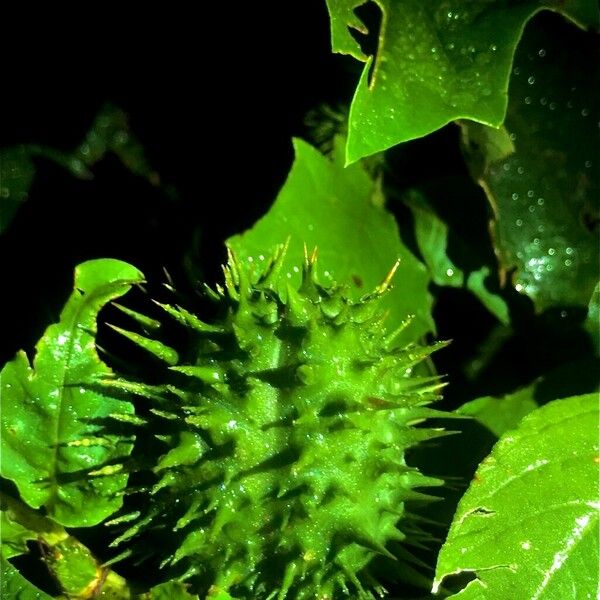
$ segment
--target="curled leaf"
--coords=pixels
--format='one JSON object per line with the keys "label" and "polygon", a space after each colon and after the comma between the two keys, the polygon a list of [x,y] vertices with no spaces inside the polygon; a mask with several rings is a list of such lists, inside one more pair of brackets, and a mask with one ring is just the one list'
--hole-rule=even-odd
{"label": "curled leaf", "polygon": [[99,311],[107,302],[126,293],[133,284],[143,281],[141,273],[126,263],[105,259],[86,262],[76,268],[75,288],[62,313],[59,322],[50,326],[36,346],[37,351],[32,366],[25,352],[21,352],[5,366],[0,374],[1,428],[1,475],[15,482],[23,500],[33,508],[45,507],[49,515],[61,524],[71,526],[89,526],[99,522],[119,508],[123,499],[116,494],[126,485],[127,476],[121,473],[95,477],[91,474],[104,467],[118,464],[132,449],[132,439],[112,433],[107,418],[113,413],[130,413],[134,410],[131,404],[108,395],[95,386],[98,378],[110,374],[111,370],[100,359],[95,348],[96,320]]}

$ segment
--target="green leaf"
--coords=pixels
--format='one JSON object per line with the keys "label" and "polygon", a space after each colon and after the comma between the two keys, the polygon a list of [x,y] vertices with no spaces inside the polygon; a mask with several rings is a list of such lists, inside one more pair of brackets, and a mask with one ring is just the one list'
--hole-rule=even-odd
{"label": "green leaf", "polygon": [[[478,270],[469,272],[455,264],[448,256],[448,245],[449,227],[433,210],[422,195],[414,189],[405,199],[405,203],[409,206],[413,214],[415,236],[419,249],[430,272],[433,282],[441,286],[447,286],[460,288],[465,287],[478,297],[490,312],[496,316],[501,323],[506,324],[510,321],[508,307],[504,299],[489,289],[485,282],[491,273],[493,265],[483,265]],[[469,248],[467,243],[462,241],[462,253],[473,252],[474,248]]]}
{"label": "green leaf", "polygon": [[459,505],[446,541],[439,554],[434,585],[434,593],[447,576],[474,572],[481,584],[470,583],[471,590],[459,596],[467,598],[479,597],[474,592],[485,586],[484,597],[489,600],[512,598],[551,599],[595,597],[597,583],[599,486],[598,459],[598,395],[590,394],[552,402],[526,416],[517,429],[506,433],[479,467],[474,479]]}
{"label": "green leaf", "polygon": [[366,62],[351,107],[346,161],[352,162],[405,141],[427,135],[453,120],[462,118],[497,127],[502,124],[506,112],[508,82],[513,55],[525,23],[535,14],[545,8],[558,11],[581,26],[596,25],[598,18],[597,3],[590,0],[535,0],[509,2],[478,0],[467,3],[460,0],[375,0],[383,15],[376,58],[365,56],[352,36],[350,29],[366,34],[367,28],[354,12],[366,0],[327,0],[330,16],[333,51],[349,55]]}
{"label": "green leaf", "polygon": [[49,573],[69,598],[88,598],[92,595],[106,597],[115,600],[127,599],[131,597],[129,586],[125,580],[112,571],[101,565],[88,548],[71,535],[62,527],[50,519],[31,509],[21,502],[0,492],[0,515],[2,527],[2,552],[4,559],[27,553],[26,541],[35,540],[43,549],[42,556]]}
{"label": "green leaf", "polygon": [[464,273],[452,261],[447,255],[448,235],[448,226],[435,213],[424,198],[417,192],[413,192],[404,199],[412,212],[414,220],[414,228],[417,244],[431,275],[432,281],[441,286],[462,287],[464,283]]}
{"label": "green leaf", "polygon": [[325,270],[320,273],[341,283],[351,283],[350,295],[356,299],[380,285],[398,258],[400,262],[393,281],[393,288],[384,300],[385,306],[390,312],[388,329],[397,328],[410,314],[415,316],[413,323],[401,334],[404,343],[435,329],[431,315],[432,299],[427,288],[429,280],[426,269],[401,242],[394,219],[380,204],[378,183],[372,180],[359,164],[344,169],[339,138],[333,160],[329,160],[303,141],[295,139],[296,159],[286,182],[269,212],[248,231],[229,239],[227,243],[243,261],[260,261],[272,254],[276,247],[289,237],[289,250],[282,269],[295,284],[300,282],[299,268],[292,268],[304,245],[310,250],[317,246],[320,260]]}
{"label": "green leaf", "polygon": [[[83,142],[73,152],[66,152],[48,147],[31,144],[17,146],[0,150],[0,234],[9,226],[19,207],[27,198],[35,173],[33,158],[42,157],[50,160],[70,171],[73,176],[83,179],[92,179],[93,175],[90,169],[108,153],[114,153],[126,168],[134,174],[143,177],[157,187],[160,183],[160,177],[151,167],[146,159],[142,144],[130,133],[127,115],[120,109],[111,105],[105,105],[99,112],[94,121]],[[168,194],[173,192],[169,189],[164,189]]]}
{"label": "green leaf", "polygon": [[152,588],[148,593],[143,595],[142,598],[149,600],[197,600],[198,596],[190,594],[183,583],[176,581],[171,581],[159,585]]}
{"label": "green leaf", "polygon": [[26,147],[22,146],[0,150],[0,234],[6,230],[21,204],[27,200],[29,190],[35,173],[35,169]]}
{"label": "green leaf", "polygon": [[[495,130],[471,123],[463,123],[465,149],[474,176],[482,185],[494,210],[493,233],[502,270],[512,274],[512,286],[533,300],[536,309],[540,311],[552,306],[587,305],[598,279],[598,236],[597,232],[600,165],[597,159],[598,136],[595,132],[600,115],[600,102],[596,91],[600,85],[600,74],[595,67],[595,42],[566,24],[553,19],[539,27],[537,19],[527,29],[516,55],[510,89],[510,101],[504,130]],[[515,150],[500,155],[494,140],[507,133]]]}
{"label": "green leaf", "polygon": [[126,263],[105,258],[84,263],[75,270],[75,289],[62,312],[59,322],[50,326],[38,343],[33,369],[24,351],[6,365],[0,374],[1,408],[1,475],[15,482],[24,501],[34,508],[44,507],[53,519],[66,526],[90,526],[101,521],[120,507],[123,498],[116,495],[125,485],[128,476],[118,473],[118,463],[131,451],[132,439],[111,434],[105,422],[111,413],[132,413],[132,404],[105,395],[94,385],[112,372],[98,357],[94,341],[97,328],[96,319],[99,310],[109,301],[126,293],[132,285],[142,281],[141,273]]}
{"label": "green leaf", "polygon": [[0,597],[4,599],[25,600],[50,600],[53,598],[45,593],[25,579],[17,569],[2,554],[1,561],[0,584]]}
{"label": "green leaf", "polygon": [[208,595],[206,599],[207,600],[235,600],[235,598],[230,595],[225,591],[221,590],[211,590]]}
{"label": "green leaf", "polygon": [[66,539],[68,535],[62,527],[49,519],[33,511],[21,502],[10,497],[0,491],[0,505],[1,543],[2,553],[5,558],[10,558],[28,553],[26,543],[32,540],[43,539],[46,544],[54,545]]}
{"label": "green leaf", "polygon": [[12,521],[4,510],[0,512],[0,529],[2,533],[1,541],[2,545],[2,555],[6,558],[10,558],[24,554],[28,552],[26,544],[30,540],[35,539],[36,536],[31,534],[31,531],[21,525],[17,522]]}
{"label": "green leaf", "polygon": [[472,416],[489,429],[495,435],[499,437],[506,431],[515,428],[524,417],[539,406],[533,397],[537,386],[533,384],[500,398],[489,396],[478,398],[466,403],[457,409],[457,414]]}

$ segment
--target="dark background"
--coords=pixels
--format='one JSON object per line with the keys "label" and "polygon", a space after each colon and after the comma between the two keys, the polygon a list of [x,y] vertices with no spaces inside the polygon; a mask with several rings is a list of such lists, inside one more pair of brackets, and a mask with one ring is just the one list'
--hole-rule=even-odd
{"label": "dark background", "polygon": [[31,348],[49,322],[55,319],[72,286],[73,266],[89,258],[114,257],[134,263],[150,278],[161,276],[163,266],[181,280],[181,256],[192,249],[203,265],[207,280],[218,276],[218,267],[224,256],[222,241],[249,226],[269,208],[293,161],[291,135],[306,136],[305,114],[322,103],[348,102],[361,66],[352,59],[331,54],[328,17],[324,0],[311,0],[300,3],[208,3],[197,6],[163,6],[155,13],[145,5],[137,13],[107,8],[87,15],[29,12],[5,20],[13,25],[2,41],[0,147],[30,142],[68,151],[79,146],[99,109],[109,101],[128,113],[131,131],[144,146],[149,163],[160,174],[163,185],[176,191],[173,197],[126,171],[112,154],[94,167],[94,181],[80,181],[48,160],[36,159],[37,174],[28,199],[0,242],[3,305],[0,362],[9,359],[19,347]]}

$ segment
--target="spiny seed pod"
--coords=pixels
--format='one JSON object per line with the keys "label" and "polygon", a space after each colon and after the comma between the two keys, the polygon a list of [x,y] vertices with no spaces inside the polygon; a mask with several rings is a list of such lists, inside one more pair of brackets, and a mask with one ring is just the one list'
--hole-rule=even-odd
{"label": "spiny seed pod", "polygon": [[155,400],[155,411],[166,424],[161,438],[170,447],[153,470],[161,477],[153,490],[151,508],[119,539],[119,543],[150,529],[178,539],[178,547],[164,557],[163,565],[179,565],[181,578],[190,581],[199,594],[224,589],[237,598],[284,599],[372,598],[386,592],[370,573],[370,564],[377,554],[395,558],[392,549],[417,529],[404,508],[407,501],[427,497],[414,488],[440,484],[404,463],[406,449],[443,432],[413,426],[438,412],[425,406],[436,399],[442,385],[438,379],[411,376],[412,368],[435,348],[396,346],[396,331],[386,334],[381,301],[393,273],[379,287],[359,301],[349,300],[342,286],[320,284],[316,272],[316,254],[305,256],[301,285],[296,289],[280,274],[285,248],[281,248],[259,273],[231,257],[225,270],[225,286],[209,293],[224,306],[224,320],[208,325],[183,308],[162,304],[165,310],[193,333],[195,349],[193,359],[181,365],[174,350],[139,335],[121,330],[126,336],[170,364],[171,382],[160,387],[121,382],[121,386]]}

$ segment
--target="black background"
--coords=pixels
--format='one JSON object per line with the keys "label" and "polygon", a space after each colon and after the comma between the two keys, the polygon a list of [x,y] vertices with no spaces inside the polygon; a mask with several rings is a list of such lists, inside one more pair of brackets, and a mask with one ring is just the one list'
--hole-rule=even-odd
{"label": "black background", "polygon": [[127,260],[142,270],[149,279],[160,276],[163,266],[180,279],[181,255],[195,245],[206,279],[215,279],[224,256],[223,239],[248,227],[267,210],[282,185],[293,160],[291,136],[306,136],[305,113],[323,103],[349,102],[361,66],[355,60],[331,54],[328,16],[324,0],[310,0],[301,2],[225,3],[161,6],[160,10],[139,6],[93,8],[86,14],[41,14],[36,6],[4,20],[8,34],[2,37],[0,147],[32,142],[68,151],[79,146],[99,109],[108,101],[127,112],[131,131],[143,144],[150,164],[160,173],[162,184],[176,191],[176,199],[126,171],[113,155],[94,166],[94,181],[80,181],[47,160],[36,160],[37,173],[30,195],[0,243],[3,305],[1,361],[8,359],[21,347],[31,348],[47,324],[55,319],[72,285],[73,266],[89,258],[112,257]]}

